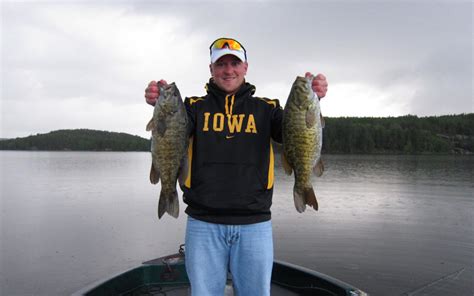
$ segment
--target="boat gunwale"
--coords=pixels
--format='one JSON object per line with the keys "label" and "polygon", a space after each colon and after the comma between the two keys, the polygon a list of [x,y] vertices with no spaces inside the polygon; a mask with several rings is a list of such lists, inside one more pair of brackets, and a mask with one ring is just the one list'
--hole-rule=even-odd
{"label": "boat gunwale", "polygon": [[[73,296],[88,295],[108,283],[111,284],[112,282],[120,277],[124,277],[128,274],[144,272],[146,269],[153,268],[153,266],[162,266],[166,267],[168,264],[164,261],[168,258],[180,258],[181,260],[175,264],[169,264],[172,266],[179,266],[184,267],[184,255],[178,253],[147,261],[142,263],[142,265],[133,267],[123,271],[115,273],[112,275],[91,283],[70,295]],[[281,260],[274,260],[273,270],[284,268],[290,269],[295,272],[302,273],[318,281],[328,283],[341,289],[344,290],[347,296],[367,296],[368,294],[353,286],[345,282],[317,271]],[[158,284],[165,286],[184,284],[189,285],[189,282],[178,282],[175,281],[171,282],[155,282]],[[287,284],[275,280],[272,275],[272,283],[283,287]],[[294,289],[301,288],[306,288],[311,289],[311,286],[303,287],[293,286]]]}

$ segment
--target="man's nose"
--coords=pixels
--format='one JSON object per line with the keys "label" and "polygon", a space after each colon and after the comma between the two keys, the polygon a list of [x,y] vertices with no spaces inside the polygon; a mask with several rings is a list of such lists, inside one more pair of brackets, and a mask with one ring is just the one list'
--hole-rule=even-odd
{"label": "man's nose", "polygon": [[231,64],[225,64],[224,66],[224,70],[227,74],[228,73],[232,72],[233,68]]}

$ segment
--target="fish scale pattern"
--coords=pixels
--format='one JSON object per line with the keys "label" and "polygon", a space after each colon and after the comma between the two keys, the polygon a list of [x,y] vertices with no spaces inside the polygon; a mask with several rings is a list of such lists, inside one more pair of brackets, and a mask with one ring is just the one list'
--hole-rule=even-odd
{"label": "fish scale pattern", "polygon": [[300,192],[304,192],[310,188],[312,191],[311,176],[314,168],[320,157],[322,142],[322,125],[320,115],[320,110],[319,101],[313,92],[311,88],[309,79],[302,77],[297,77],[293,85],[284,110],[283,123],[283,150],[284,156],[295,174],[295,183],[294,190]]}
{"label": "fish scale pattern", "polygon": [[152,169],[150,175],[158,175],[161,183],[161,189],[159,201],[158,213],[159,219],[166,212],[175,217],[179,215],[179,204],[176,185],[179,176],[180,170],[185,170],[182,165],[186,163],[186,155],[188,142],[187,129],[187,116],[185,107],[176,85],[173,83],[168,86],[160,90],[160,97],[155,107],[154,113],[151,125],[152,137],[152,145],[151,149],[152,155]]}

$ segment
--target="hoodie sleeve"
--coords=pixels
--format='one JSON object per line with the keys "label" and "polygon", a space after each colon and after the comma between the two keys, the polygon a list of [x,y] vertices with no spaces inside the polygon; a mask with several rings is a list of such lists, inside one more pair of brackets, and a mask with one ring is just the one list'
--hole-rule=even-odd
{"label": "hoodie sleeve", "polygon": [[271,118],[271,136],[273,140],[279,143],[282,143],[282,128],[283,110],[281,106],[280,105],[278,100],[273,100],[276,102],[276,106],[272,109]]}
{"label": "hoodie sleeve", "polygon": [[192,108],[191,99],[193,98],[186,97],[184,102],[187,114],[188,120],[188,133],[189,137],[193,136],[194,135],[195,127],[195,111],[193,107]]}

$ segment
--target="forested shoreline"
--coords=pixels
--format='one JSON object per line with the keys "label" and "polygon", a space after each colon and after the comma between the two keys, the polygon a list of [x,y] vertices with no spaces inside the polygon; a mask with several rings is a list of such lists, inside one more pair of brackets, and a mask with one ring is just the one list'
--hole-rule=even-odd
{"label": "forested shoreline", "polygon": [[124,133],[113,132],[85,129],[75,129],[71,130],[60,130],[54,131],[44,134],[39,134],[21,138],[0,140],[0,150],[36,150],[59,151],[149,151],[150,147],[150,141],[141,137]]}
{"label": "forested shoreline", "polygon": [[[351,117],[325,118],[325,123],[323,143],[323,153],[336,154],[471,154],[474,150],[474,113],[467,114],[424,117],[419,117],[410,115],[398,117],[370,118]],[[39,134],[21,138],[0,140],[0,150],[25,150],[74,151],[149,151],[150,145],[150,140],[138,136],[122,133],[84,129],[75,129],[73,130],[59,130],[44,134]],[[275,145],[276,152],[281,151],[281,145]]]}
{"label": "forested shoreline", "polygon": [[325,118],[326,125],[324,129],[323,146],[323,152],[332,153],[364,154],[381,153],[422,154],[471,154],[474,150],[474,113],[467,114],[423,117],[419,117],[410,115],[398,117],[374,118],[357,118],[353,117],[339,118]]}

